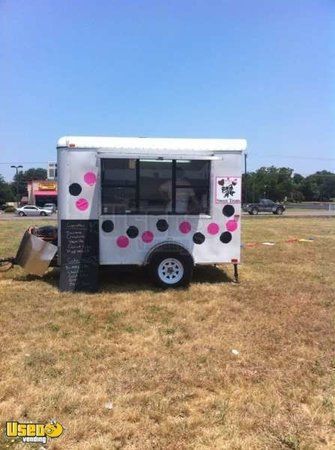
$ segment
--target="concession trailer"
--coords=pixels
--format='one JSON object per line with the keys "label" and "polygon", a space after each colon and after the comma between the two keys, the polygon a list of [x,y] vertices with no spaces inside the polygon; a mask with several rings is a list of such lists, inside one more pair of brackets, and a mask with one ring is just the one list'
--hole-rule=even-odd
{"label": "concession trailer", "polygon": [[164,287],[174,287],[188,284],[191,279],[193,267],[200,264],[232,263],[237,278],[237,265],[240,261],[241,189],[241,180],[243,153],[246,149],[246,141],[242,139],[185,139],[161,138],[85,137],[67,136],[58,140],[58,263],[61,269],[60,286],[61,290],[96,290],[98,286],[98,267],[104,265],[130,265],[147,266],[156,282]]}
{"label": "concession trailer", "polygon": [[146,266],[155,282],[164,287],[175,287],[189,284],[194,266],[227,263],[233,264],[235,282],[238,278],[237,266],[240,262],[241,194],[241,180],[243,153],[246,149],[246,141],[242,139],[189,139],[155,138],[89,137],[67,137],[60,138],[57,145],[58,157],[58,227],[30,227],[25,233],[15,258],[0,259],[0,266],[5,268],[19,263],[28,273],[42,275],[51,266],[60,266],[60,291],[97,291],[99,287],[99,267],[127,265]]}

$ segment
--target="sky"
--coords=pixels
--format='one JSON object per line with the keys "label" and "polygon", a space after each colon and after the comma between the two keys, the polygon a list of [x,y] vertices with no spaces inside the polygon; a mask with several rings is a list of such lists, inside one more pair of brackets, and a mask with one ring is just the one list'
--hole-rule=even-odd
{"label": "sky", "polygon": [[245,138],[248,142],[248,170],[271,165],[289,167],[304,175],[325,169],[335,172],[335,0],[39,0],[0,0],[0,172],[8,181],[14,176],[10,164],[23,164],[24,168],[45,167],[47,162],[56,160],[56,142],[60,136],[73,135],[220,138]]}

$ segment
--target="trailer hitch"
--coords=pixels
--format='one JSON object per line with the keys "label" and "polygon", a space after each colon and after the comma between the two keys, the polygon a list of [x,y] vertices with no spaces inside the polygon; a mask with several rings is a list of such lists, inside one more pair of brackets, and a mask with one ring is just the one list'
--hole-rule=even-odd
{"label": "trailer hitch", "polygon": [[0,258],[0,272],[5,272],[10,270],[14,266],[15,262],[15,257],[9,257],[5,258]]}

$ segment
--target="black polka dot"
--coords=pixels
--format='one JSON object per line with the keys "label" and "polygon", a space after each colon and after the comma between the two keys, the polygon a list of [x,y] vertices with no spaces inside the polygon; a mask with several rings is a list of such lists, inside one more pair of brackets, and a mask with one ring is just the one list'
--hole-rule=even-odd
{"label": "black polka dot", "polygon": [[137,227],[135,226],[130,226],[127,231],[126,234],[127,232],[128,237],[132,239],[137,237],[139,233],[139,231]]}
{"label": "black polka dot", "polygon": [[82,187],[77,183],[72,183],[69,187],[69,191],[71,195],[76,196],[78,196],[82,191]]}
{"label": "black polka dot", "polygon": [[227,217],[231,217],[235,212],[235,208],[231,205],[225,205],[222,210],[223,214]]}
{"label": "black polka dot", "polygon": [[102,227],[103,231],[108,233],[113,231],[114,227],[114,223],[110,220],[106,220],[102,223]]}
{"label": "black polka dot", "polygon": [[193,235],[193,242],[197,244],[201,244],[205,241],[205,237],[202,233],[198,232]]}
{"label": "black polka dot", "polygon": [[158,230],[159,231],[163,232],[166,231],[169,227],[169,226],[168,222],[164,219],[161,219],[157,221],[156,226]]}
{"label": "black polka dot", "polygon": [[226,243],[225,244],[230,242],[232,238],[232,234],[229,232],[224,232],[220,235],[220,239],[222,243]]}

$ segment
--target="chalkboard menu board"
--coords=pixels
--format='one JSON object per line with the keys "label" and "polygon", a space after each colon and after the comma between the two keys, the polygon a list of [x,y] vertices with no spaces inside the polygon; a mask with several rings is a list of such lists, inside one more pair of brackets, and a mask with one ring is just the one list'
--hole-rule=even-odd
{"label": "chalkboard menu board", "polygon": [[88,291],[93,292],[98,290],[99,249],[99,225],[98,220],[61,220],[61,260],[60,291]]}

